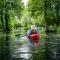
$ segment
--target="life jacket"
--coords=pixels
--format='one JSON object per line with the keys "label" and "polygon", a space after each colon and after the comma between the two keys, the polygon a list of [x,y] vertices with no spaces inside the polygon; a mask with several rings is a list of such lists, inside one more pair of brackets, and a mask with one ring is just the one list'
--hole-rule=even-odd
{"label": "life jacket", "polygon": [[34,41],[39,40],[40,37],[38,33],[36,32],[38,31],[30,30],[28,38],[29,38],[29,39]]}
{"label": "life jacket", "polygon": [[30,36],[32,34],[36,34],[37,32],[38,31],[30,30]]}
{"label": "life jacket", "polygon": [[39,34],[31,34],[30,37],[30,39],[34,41],[39,40],[40,37]]}

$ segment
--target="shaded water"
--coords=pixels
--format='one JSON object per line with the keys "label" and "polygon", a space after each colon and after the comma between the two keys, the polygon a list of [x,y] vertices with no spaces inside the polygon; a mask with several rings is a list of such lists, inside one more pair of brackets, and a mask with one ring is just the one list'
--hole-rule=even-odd
{"label": "shaded water", "polygon": [[[6,38],[7,38],[6,35],[7,34],[1,33],[0,38],[0,60],[56,60],[60,60],[60,37],[56,35],[52,35],[52,34],[47,37],[41,38],[40,43],[41,44],[37,47],[30,46],[32,45],[29,43],[29,42],[28,38],[25,36],[20,37],[20,35],[16,36],[18,35],[14,36],[12,33],[10,36],[7,37],[9,37],[7,41]],[[6,46],[6,43],[10,43],[9,45],[7,44]],[[8,41],[9,41],[10,42],[8,42]],[[8,49],[8,47],[9,47],[9,48]],[[10,49],[10,50],[9,51],[9,49]],[[3,58],[4,56],[4,59]],[[9,58],[10,56],[10,59]]]}

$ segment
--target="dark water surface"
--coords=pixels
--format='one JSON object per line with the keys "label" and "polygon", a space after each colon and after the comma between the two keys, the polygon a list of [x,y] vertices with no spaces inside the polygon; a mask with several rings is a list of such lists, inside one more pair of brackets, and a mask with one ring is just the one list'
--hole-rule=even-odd
{"label": "dark water surface", "polygon": [[15,35],[12,33],[7,35],[4,33],[0,33],[0,60],[60,60],[60,36],[55,34],[51,34],[46,37],[42,38],[41,37],[40,44],[38,47],[33,47],[30,43],[27,37],[25,36]]}

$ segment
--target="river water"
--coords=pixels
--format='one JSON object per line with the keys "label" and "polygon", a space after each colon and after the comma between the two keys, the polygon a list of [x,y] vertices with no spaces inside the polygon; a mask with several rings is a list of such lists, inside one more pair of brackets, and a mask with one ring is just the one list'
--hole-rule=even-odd
{"label": "river water", "polygon": [[[60,36],[59,36],[55,34],[52,35],[51,33],[49,36],[41,38],[39,42],[39,46],[37,47],[32,46],[27,37],[25,36],[19,36],[21,35],[12,37],[10,35],[10,38],[6,38],[9,36],[5,37],[7,36],[3,34],[0,36],[0,60],[2,60],[4,56],[4,60],[55,60],[60,60]],[[12,41],[8,43],[12,43],[11,44],[9,48],[8,44],[5,44],[7,40],[5,39],[9,39]],[[9,58],[8,52],[10,55],[10,59]],[[10,53],[9,51],[10,48]]]}

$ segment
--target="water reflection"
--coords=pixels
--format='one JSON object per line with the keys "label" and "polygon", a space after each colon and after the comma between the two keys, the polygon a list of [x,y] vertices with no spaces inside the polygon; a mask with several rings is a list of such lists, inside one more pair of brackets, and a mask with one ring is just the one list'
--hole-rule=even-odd
{"label": "water reflection", "polygon": [[46,44],[45,48],[46,52],[45,51],[46,57],[46,59],[53,60],[60,60],[60,51],[59,53],[60,49],[60,46],[59,48],[60,44],[60,37],[59,36],[54,34],[53,36],[52,34],[50,35],[46,38]]}
{"label": "water reflection", "polygon": [[28,38],[25,36],[22,37],[18,39],[20,40],[15,39],[17,40],[14,40],[18,42],[17,43],[16,47],[19,46],[19,47],[15,49],[14,54],[13,52],[12,57],[20,58],[28,60],[29,59],[31,55],[30,51],[29,42]]}
{"label": "water reflection", "polygon": [[[10,57],[10,60],[60,60],[60,37],[53,35],[52,34],[47,37],[41,38],[40,43],[41,44],[37,47],[32,47],[30,43],[29,42],[28,38],[25,36],[21,36],[21,38],[19,34],[19,36],[16,35],[15,37],[14,33],[9,33],[7,36],[6,34],[1,32],[0,35],[0,60],[9,60]],[[3,57],[4,57],[4,58],[3,59]]]}
{"label": "water reflection", "polygon": [[10,36],[11,38],[10,33],[6,32],[8,33],[0,32],[0,59],[2,60],[6,60],[10,59],[10,38],[11,40]]}
{"label": "water reflection", "polygon": [[[43,41],[41,46],[39,45],[38,47],[33,47],[33,46],[32,47],[28,39],[26,36],[23,36],[15,39],[15,42],[16,43],[14,46],[18,47],[18,48],[15,48],[15,50],[13,51],[13,53],[12,53],[12,58],[13,58],[13,60],[16,58],[16,59],[20,59],[20,60],[35,60],[36,59],[36,60],[44,60],[44,58],[43,57],[46,57],[44,56],[46,54],[44,53],[45,50],[44,50],[44,41]],[[41,48],[40,48],[41,47]]]}

